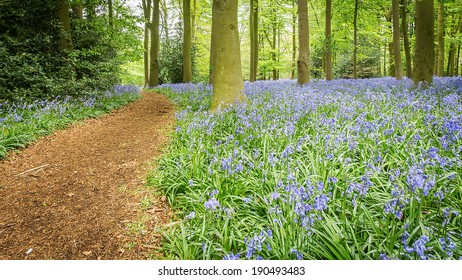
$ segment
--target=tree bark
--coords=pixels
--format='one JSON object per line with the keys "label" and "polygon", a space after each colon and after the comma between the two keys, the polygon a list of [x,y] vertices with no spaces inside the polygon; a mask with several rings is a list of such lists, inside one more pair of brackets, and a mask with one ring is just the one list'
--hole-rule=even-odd
{"label": "tree bark", "polygon": [[259,7],[258,4],[258,0],[251,0],[250,3],[250,60],[250,75],[249,79],[251,83],[257,80],[258,57],[258,11]]}
{"label": "tree bark", "polygon": [[144,58],[144,71],[145,81],[144,85],[145,87],[149,85],[149,34],[150,36],[149,24],[151,12],[151,0],[142,0],[143,13],[145,22],[144,29],[144,44],[143,42],[144,48],[143,56]]}
{"label": "tree bark", "polygon": [[353,62],[353,75],[354,79],[357,79],[357,53],[358,49],[357,36],[357,20],[359,4],[359,0],[355,0],[354,13],[353,21],[354,31],[354,43]]}
{"label": "tree bark", "polygon": [[395,78],[399,80],[403,79],[403,73],[401,57],[400,42],[400,37],[399,16],[399,0],[392,0],[393,20],[393,48],[394,52],[395,72]]}
{"label": "tree bark", "polygon": [[183,24],[184,22],[183,43],[183,83],[191,82],[192,78],[192,62],[191,51],[192,47],[191,28],[191,17],[190,0],[183,0],[183,9],[184,17]]}
{"label": "tree bark", "polygon": [[[296,28],[297,18],[295,12],[292,16],[292,64],[291,75],[291,79],[294,79],[295,77],[295,71],[297,63],[296,60]],[[292,0],[292,7],[295,11],[295,0]]]}
{"label": "tree bark", "polygon": [[216,111],[221,106],[221,108],[234,104],[235,101],[245,101],[246,97],[243,91],[244,89],[242,75],[237,13],[238,7],[238,0],[213,0],[212,9],[212,45],[213,49],[212,54],[213,58],[212,62],[213,68],[213,90],[211,106],[211,111]]}
{"label": "tree bark", "polygon": [[113,0],[108,0],[108,12],[109,24],[111,32],[113,31]]}
{"label": "tree bark", "polygon": [[412,66],[411,57],[410,46],[407,22],[407,1],[409,0],[401,0],[402,16],[402,25],[403,41],[405,54],[406,64],[406,76],[409,78],[413,77],[412,76]]}
{"label": "tree bark", "polygon": [[[388,42],[389,60],[389,68],[388,73],[389,71],[389,76],[395,77],[395,66],[394,53],[393,40],[390,42]],[[386,20],[390,23],[390,29],[393,35],[392,24],[393,26],[392,17],[392,9],[388,10],[385,15]]]}
{"label": "tree bark", "polygon": [[325,35],[325,62],[326,80],[332,80],[332,52],[331,54],[332,46],[332,38],[331,29],[332,7],[332,1],[330,0],[326,0],[326,14]]}
{"label": "tree bark", "polygon": [[164,32],[165,38],[168,42],[169,38],[169,34],[168,19],[168,11],[166,1],[168,0],[161,0],[160,3],[160,8],[162,11],[162,29]]}
{"label": "tree bark", "polygon": [[159,43],[160,39],[159,38],[159,23],[160,19],[159,2],[161,0],[153,0],[153,6],[151,24],[151,39],[150,58],[149,87],[159,86],[158,71],[159,73],[158,65]]}
{"label": "tree bark", "polygon": [[[273,9],[272,26],[272,50],[271,54],[272,64],[272,78],[273,80],[277,80],[277,74],[276,65],[277,61],[276,60],[277,52],[278,52],[276,39],[277,37],[276,17],[276,11],[277,10]],[[272,4],[275,5],[275,3]]]}
{"label": "tree bark", "polygon": [[83,7],[81,3],[73,3],[71,7],[72,11],[74,15],[77,19],[82,19],[83,17]]}
{"label": "tree bark", "polygon": [[73,46],[71,34],[69,13],[69,4],[67,0],[57,0],[58,15],[58,19],[60,24],[62,28],[59,38],[59,45],[61,50],[68,53],[72,51],[73,50]]}
{"label": "tree bark", "polygon": [[437,68],[437,76],[441,77],[444,76],[444,57],[445,53],[444,48],[444,4],[443,0],[439,0],[438,3],[438,26],[437,35],[438,47]]}
{"label": "tree bark", "polygon": [[310,82],[310,61],[309,38],[309,28],[308,15],[307,0],[298,0],[298,25],[299,31],[298,35],[299,43],[299,52],[297,64],[297,69],[298,77],[297,81],[299,85],[303,85]]}
{"label": "tree bark", "polygon": [[413,77],[414,83],[425,82],[428,84],[432,83],[433,74],[434,56],[434,0],[415,0],[415,32],[416,40],[414,60],[415,61]]}
{"label": "tree bark", "polygon": [[[456,43],[451,41],[450,46],[449,54],[448,54],[447,75],[450,76],[454,76],[456,75],[455,71],[456,61],[456,52],[457,50]],[[456,35],[458,30],[461,29],[461,28],[462,21],[460,17],[457,25],[456,14],[454,13],[453,12],[452,17],[451,31],[450,34],[451,38],[454,38]]]}

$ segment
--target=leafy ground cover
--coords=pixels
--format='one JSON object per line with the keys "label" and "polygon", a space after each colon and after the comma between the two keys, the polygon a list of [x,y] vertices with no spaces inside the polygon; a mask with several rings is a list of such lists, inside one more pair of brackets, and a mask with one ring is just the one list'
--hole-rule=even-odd
{"label": "leafy ground cover", "polygon": [[6,156],[9,150],[21,148],[34,140],[39,136],[46,135],[58,129],[62,128],[75,121],[90,117],[96,117],[122,106],[140,97],[139,88],[134,86],[115,86],[112,91],[108,91],[102,94],[87,95],[83,97],[57,97],[52,100],[35,101],[35,102],[28,101],[8,102],[0,103],[0,159]]}
{"label": "leafy ground cover", "polygon": [[292,81],[264,81],[246,84],[244,89],[250,101],[214,114],[207,111],[210,101],[210,87],[199,84],[165,85],[158,88],[182,108],[177,114],[177,126],[172,138],[169,151],[160,161],[154,176],[148,180],[162,189],[180,218],[177,224],[166,229],[163,248],[166,258],[173,259],[462,259],[462,159],[462,78],[437,78],[429,88],[413,86],[412,81],[384,78],[364,80],[315,81],[304,87],[299,87]]}

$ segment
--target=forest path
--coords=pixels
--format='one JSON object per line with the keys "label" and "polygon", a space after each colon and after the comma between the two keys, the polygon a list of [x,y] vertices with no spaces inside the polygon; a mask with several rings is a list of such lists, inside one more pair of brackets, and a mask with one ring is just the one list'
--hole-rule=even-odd
{"label": "forest path", "polygon": [[100,118],[87,120],[39,140],[19,153],[10,155],[7,159],[0,161],[0,259],[146,259],[149,251],[159,246],[160,238],[153,230],[158,226],[166,223],[168,219],[168,210],[164,199],[154,197],[154,205],[147,206],[142,213],[140,202],[142,198],[152,196],[152,192],[146,189],[143,181],[152,165],[149,161],[160,156],[162,150],[167,145],[169,132],[173,129],[175,108],[165,96],[153,93],[143,93],[143,98]]}

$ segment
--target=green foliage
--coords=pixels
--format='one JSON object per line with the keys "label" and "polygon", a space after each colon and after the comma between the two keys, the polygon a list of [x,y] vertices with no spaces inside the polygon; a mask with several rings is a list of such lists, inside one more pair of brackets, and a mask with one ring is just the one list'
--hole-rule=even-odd
{"label": "green foliage", "polygon": [[176,35],[174,38],[165,39],[161,42],[161,46],[159,56],[159,84],[170,83],[181,83],[183,79],[183,70],[182,66],[183,60],[183,50],[182,35]]}
{"label": "green foliage", "polygon": [[292,81],[246,83],[249,101],[216,113],[207,112],[210,89],[201,85],[165,85],[160,89],[183,109],[177,115],[177,127],[166,155],[160,160],[152,183],[162,189],[179,218],[173,226],[165,229],[163,251],[167,259],[222,259],[240,254],[240,259],[377,259],[382,258],[405,259],[457,259],[462,256],[461,229],[461,195],[460,126],[462,122],[459,112],[461,78],[437,80],[429,89],[415,88],[410,80],[381,79],[314,81],[305,87],[299,87]]}
{"label": "green foliage", "polygon": [[[106,1],[98,0],[85,2],[86,16],[81,19],[70,9],[71,29],[71,36],[74,50],[70,53],[66,53],[61,50],[58,43],[62,29],[58,21],[56,1],[49,0],[25,1],[9,1],[2,3],[0,14],[0,29],[5,31],[0,34],[0,95],[3,100],[36,99],[48,99],[55,96],[74,95],[85,95],[97,91],[108,90],[119,81],[119,64],[136,58],[140,54],[139,37],[139,29],[136,25],[137,18],[131,15],[129,10],[121,5],[114,5],[115,14],[111,28],[108,23],[108,17],[106,13]],[[94,14],[88,11],[94,10],[98,12]],[[123,3],[114,0],[114,3]]]}

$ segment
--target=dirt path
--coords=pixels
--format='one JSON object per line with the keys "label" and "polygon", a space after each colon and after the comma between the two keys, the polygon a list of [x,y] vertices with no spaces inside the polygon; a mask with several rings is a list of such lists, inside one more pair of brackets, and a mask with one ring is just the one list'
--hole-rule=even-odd
{"label": "dirt path", "polygon": [[[89,120],[41,139],[28,148],[0,162],[0,259],[139,259],[146,258],[146,253],[158,245],[159,240],[150,235],[150,231],[156,223],[162,224],[168,218],[165,203],[157,202],[150,218],[151,227],[146,230],[133,229],[129,222],[137,219],[140,207],[140,199],[147,194],[143,184],[143,179],[147,174],[150,160],[159,156],[168,139],[168,133],[172,128],[174,107],[164,96],[152,93],[144,93],[143,98],[101,118]],[[134,232],[145,237],[133,236]]]}

